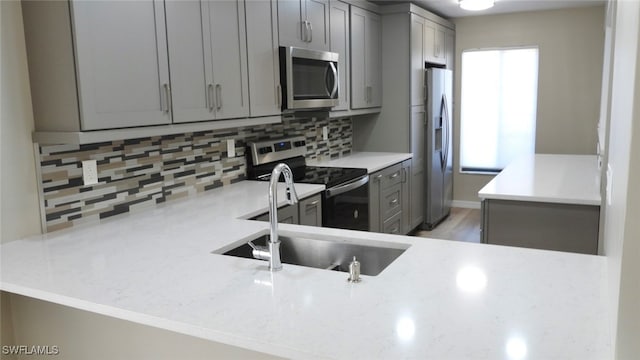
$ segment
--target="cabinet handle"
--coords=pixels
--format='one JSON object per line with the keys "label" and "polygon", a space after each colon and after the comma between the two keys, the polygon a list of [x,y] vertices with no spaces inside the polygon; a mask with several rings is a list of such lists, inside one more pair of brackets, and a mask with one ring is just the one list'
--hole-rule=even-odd
{"label": "cabinet handle", "polygon": [[207,87],[207,98],[208,108],[210,112],[212,112],[214,108],[213,89],[213,84],[208,84]]}
{"label": "cabinet handle", "polygon": [[375,179],[376,181],[380,181],[383,175],[381,174],[380,174],[376,176]]}
{"label": "cabinet handle", "polygon": [[221,92],[222,92],[221,88],[221,84],[216,84],[216,108],[219,112],[222,106],[222,96]]}
{"label": "cabinet handle", "polygon": [[308,21],[307,21],[309,29],[309,38],[308,42],[310,42],[310,44],[313,40],[313,32],[312,23]]}
{"label": "cabinet handle", "polygon": [[398,199],[396,199],[398,198],[394,199],[388,204],[393,205],[399,204],[398,203]]}
{"label": "cabinet handle", "polygon": [[282,91],[281,86],[282,85],[278,84],[276,86],[276,103],[279,110],[282,106]]}
{"label": "cabinet handle", "polygon": [[399,231],[399,227],[393,227],[395,228],[391,229],[390,233],[393,234],[397,234]]}
{"label": "cabinet handle", "polygon": [[302,40],[303,42],[307,42],[307,24],[306,19],[305,21],[301,21],[300,25],[301,27],[301,34]]}
{"label": "cabinet handle", "polygon": [[402,176],[403,174],[401,182],[404,183],[408,182],[407,181],[407,168],[402,168]]}
{"label": "cabinet handle", "polygon": [[399,176],[399,172],[400,171],[396,172],[390,176],[390,179],[394,179],[398,177]]}
{"label": "cabinet handle", "polygon": [[163,86],[165,98],[165,103],[164,112],[168,113],[171,109],[171,102],[170,87],[168,83],[164,83]]}
{"label": "cabinet handle", "polygon": [[306,204],[306,207],[307,209],[317,206],[319,202],[319,200],[316,200],[308,204]]}

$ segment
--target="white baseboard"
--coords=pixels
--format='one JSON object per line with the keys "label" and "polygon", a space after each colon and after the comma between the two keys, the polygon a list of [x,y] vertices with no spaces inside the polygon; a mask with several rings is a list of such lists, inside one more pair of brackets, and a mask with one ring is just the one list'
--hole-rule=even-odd
{"label": "white baseboard", "polygon": [[452,203],[452,207],[463,208],[480,209],[482,204],[478,201],[471,201],[453,200]]}

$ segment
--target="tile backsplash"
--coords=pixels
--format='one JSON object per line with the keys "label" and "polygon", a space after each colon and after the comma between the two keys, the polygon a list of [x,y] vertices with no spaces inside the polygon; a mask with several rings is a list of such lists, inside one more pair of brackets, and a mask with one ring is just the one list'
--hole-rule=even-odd
{"label": "tile backsplash", "polygon": [[[246,176],[246,166],[245,151],[247,142],[287,136],[305,136],[307,140],[307,159],[326,158],[336,158],[350,153],[352,148],[352,123],[350,118],[332,120],[312,118],[284,119],[282,123],[266,125],[219,130],[82,145],[66,145],[40,146],[39,153],[45,227],[47,232],[70,227],[75,224],[94,221],[122,213],[130,212],[174,199],[192,195],[243,180]],[[97,159],[99,184],[84,186],[82,178],[82,160]],[[235,140],[236,156],[231,158],[227,154],[226,142],[229,138]],[[328,141],[322,140],[322,129],[325,125],[330,129]]]}

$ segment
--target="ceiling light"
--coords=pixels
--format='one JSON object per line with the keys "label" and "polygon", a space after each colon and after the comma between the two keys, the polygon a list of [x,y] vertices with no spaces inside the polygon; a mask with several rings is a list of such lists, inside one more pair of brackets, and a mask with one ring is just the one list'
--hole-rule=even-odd
{"label": "ceiling light", "polygon": [[494,3],[494,0],[459,0],[459,7],[465,10],[475,11],[484,10],[493,7]]}

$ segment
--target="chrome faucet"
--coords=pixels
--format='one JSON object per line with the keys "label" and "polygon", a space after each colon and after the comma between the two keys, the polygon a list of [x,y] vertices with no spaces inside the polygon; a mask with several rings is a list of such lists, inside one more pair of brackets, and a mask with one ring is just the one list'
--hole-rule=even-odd
{"label": "chrome faucet", "polygon": [[292,205],[297,203],[298,199],[293,182],[293,174],[290,168],[282,162],[273,168],[271,175],[269,189],[269,208],[270,236],[266,246],[256,246],[251,242],[247,243],[253,248],[252,255],[257,259],[269,261],[269,271],[277,271],[282,269],[280,253],[280,242],[278,236],[277,201],[277,185],[279,180],[280,174],[283,174],[286,185],[286,194],[288,204]]}

